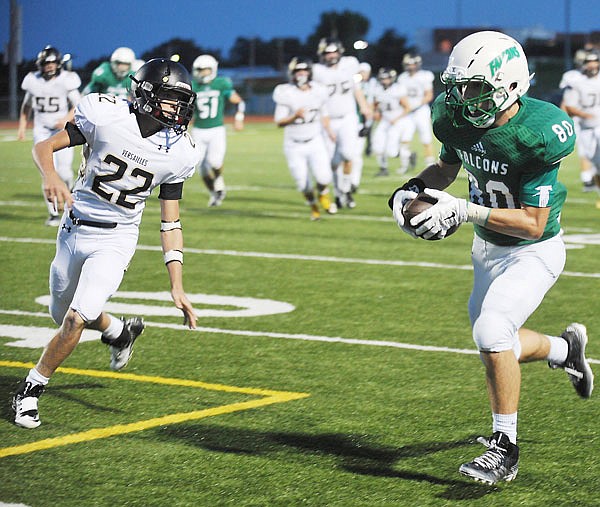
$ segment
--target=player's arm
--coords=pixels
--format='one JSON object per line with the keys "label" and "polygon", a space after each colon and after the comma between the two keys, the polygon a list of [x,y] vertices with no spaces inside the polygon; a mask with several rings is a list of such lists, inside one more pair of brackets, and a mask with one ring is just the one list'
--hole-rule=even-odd
{"label": "player's arm", "polygon": [[[410,180],[404,186],[397,190],[390,200],[391,206],[395,216],[401,228],[405,230],[401,211],[407,200],[415,197],[418,192],[426,192],[439,200],[435,206],[410,220],[416,224],[424,222],[422,226],[416,230],[416,234],[427,238],[439,234],[441,228],[447,228],[465,222],[470,222],[503,234],[528,240],[535,240],[541,237],[545,229],[551,207],[537,207],[524,205],[519,209],[490,208],[456,198],[445,192],[441,191],[449,186],[455,179],[461,164],[449,164],[438,159],[438,162],[424,169],[417,177]],[[405,193],[412,190],[412,194]]]}
{"label": "player's arm", "polygon": [[179,200],[182,194],[183,183],[161,184],[159,197],[161,210],[161,241],[163,254],[170,281],[172,298],[176,307],[184,313],[184,324],[193,330],[196,326],[196,314],[184,291],[183,284],[183,237],[179,215]]}
{"label": "player's arm", "polygon": [[403,118],[412,113],[412,110],[409,102],[407,97],[404,96],[399,99],[399,104],[400,104],[402,108],[402,112],[390,122],[394,124],[402,118]]}
{"label": "player's arm", "polygon": [[292,124],[296,122],[296,120],[300,120],[304,118],[305,112],[304,108],[300,108],[292,112],[291,108],[287,105],[281,104],[277,104],[275,110],[274,116],[274,120],[278,127],[284,127]]}
{"label": "player's arm", "polygon": [[234,129],[238,131],[243,130],[244,126],[245,112],[245,103],[239,94],[235,91],[233,91],[229,98],[229,102],[237,106],[236,112],[234,116]]}
{"label": "player's arm", "polygon": [[595,116],[586,112],[580,108],[581,103],[580,96],[579,92],[572,88],[567,88],[564,93],[562,102],[561,103],[561,107],[569,116],[574,117],[579,117],[585,119],[591,119]]}
{"label": "player's arm", "polygon": [[366,99],[365,95],[361,87],[357,86],[354,89],[354,95],[358,105],[361,113],[367,120],[371,120],[373,116],[372,110]]}
{"label": "player's arm", "polygon": [[58,132],[49,138],[35,144],[32,151],[34,161],[40,172],[42,177],[44,194],[48,202],[52,203],[56,211],[72,205],[72,196],[70,191],[56,171],[53,154],[58,151],[67,147],[72,146],[80,145],[86,142],[85,138],[79,129],[73,122],[68,122],[64,129]]}
{"label": "player's arm", "polygon": [[33,97],[28,91],[26,93],[21,106],[19,120],[18,131],[17,136],[18,140],[24,140],[28,121],[31,116],[32,110],[32,101]]}

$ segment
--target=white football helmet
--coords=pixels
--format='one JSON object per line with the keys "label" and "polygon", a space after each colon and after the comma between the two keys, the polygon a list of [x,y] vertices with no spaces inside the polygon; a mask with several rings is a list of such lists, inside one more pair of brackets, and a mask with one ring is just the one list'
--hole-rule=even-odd
{"label": "white football helmet", "polygon": [[455,126],[465,125],[465,121],[479,128],[488,128],[494,123],[496,114],[507,109],[528,91],[532,77],[529,73],[527,59],[521,45],[513,38],[500,32],[490,31],[482,31],[467,36],[456,45],[450,55],[447,67],[440,77],[446,88],[446,105]]}
{"label": "white football helmet", "polygon": [[[197,57],[194,61],[192,67],[192,73],[197,82],[204,84],[210,83],[217,76],[218,62],[213,56],[206,54]],[[208,69],[208,72],[205,70]]]}
{"label": "white football helmet", "polygon": [[110,61],[111,69],[118,79],[123,79],[132,70],[132,66],[135,60],[135,55],[133,50],[127,47],[120,47],[115,49],[111,56]]}
{"label": "white football helmet", "polygon": [[404,70],[413,73],[421,69],[422,61],[422,57],[417,54],[406,53],[403,57],[402,64]]}

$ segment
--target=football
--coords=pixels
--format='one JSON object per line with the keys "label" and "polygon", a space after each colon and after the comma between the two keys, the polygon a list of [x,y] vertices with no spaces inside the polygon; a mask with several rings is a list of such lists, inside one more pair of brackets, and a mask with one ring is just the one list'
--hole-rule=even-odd
{"label": "football", "polygon": [[[405,225],[414,230],[416,230],[421,224],[414,226],[410,225],[410,220],[419,214],[437,203],[437,199],[423,192],[421,192],[412,200],[406,203],[403,208],[403,214],[405,221]],[[452,226],[446,233],[445,237],[452,235],[458,228],[458,226]],[[443,239],[436,235],[428,240],[436,240]]]}

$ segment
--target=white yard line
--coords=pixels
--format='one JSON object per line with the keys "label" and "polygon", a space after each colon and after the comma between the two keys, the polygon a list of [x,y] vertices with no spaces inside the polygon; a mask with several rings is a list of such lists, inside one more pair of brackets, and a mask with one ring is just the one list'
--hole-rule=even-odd
{"label": "white yard line", "polygon": [[[272,332],[227,329],[199,326],[194,330],[190,330],[185,326],[177,324],[163,323],[144,320],[147,326],[152,327],[205,333],[220,334],[224,334],[236,336],[257,337],[318,342],[335,343],[350,345],[355,345],[404,349],[431,352],[454,353],[458,354],[477,355],[478,351],[474,349],[464,349],[445,347],[421,345],[384,340],[368,340],[304,334],[296,334]],[[16,310],[4,310],[0,309],[0,315],[6,315],[25,316],[46,318],[50,318],[47,313],[39,312],[32,312]],[[600,364],[600,360],[597,360],[588,358],[589,363]],[[0,336],[2,326],[0,324]]]}
{"label": "white yard line", "polygon": [[[262,252],[227,250],[201,249],[190,248],[186,247],[186,254],[211,255],[291,260],[321,262],[342,263],[373,265],[446,269],[468,271],[472,270],[472,265],[460,265],[426,262],[373,259],[365,259],[323,256]],[[5,242],[39,244],[55,244],[55,240],[36,238],[18,238],[4,237],[0,236],[0,242]],[[600,273],[591,273],[568,271],[563,271],[562,276],[596,279],[600,277]],[[161,246],[143,245],[139,244],[136,249],[140,250],[162,252]]]}

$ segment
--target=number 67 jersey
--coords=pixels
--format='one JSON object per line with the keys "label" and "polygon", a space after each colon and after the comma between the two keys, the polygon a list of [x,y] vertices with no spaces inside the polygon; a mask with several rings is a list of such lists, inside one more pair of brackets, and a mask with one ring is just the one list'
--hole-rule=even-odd
{"label": "number 67 jersey", "polygon": [[111,95],[93,93],[84,97],[76,108],[74,121],[86,140],[78,178],[73,190],[73,212],[76,217],[87,220],[139,226],[145,202],[155,187],[164,184],[180,183],[194,174],[195,165],[200,161],[200,152],[187,132],[178,135],[171,129],[164,129],[146,138],[142,137],[136,118],[128,102]]}

